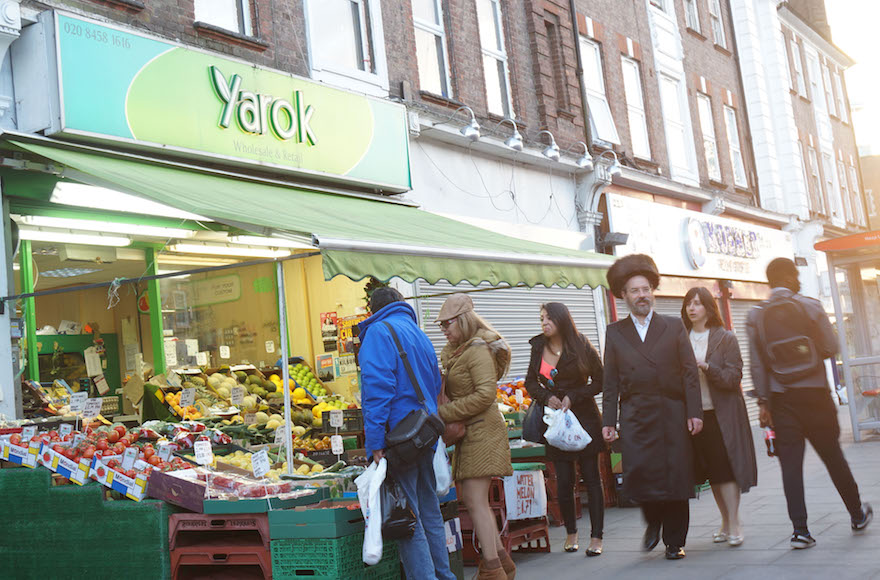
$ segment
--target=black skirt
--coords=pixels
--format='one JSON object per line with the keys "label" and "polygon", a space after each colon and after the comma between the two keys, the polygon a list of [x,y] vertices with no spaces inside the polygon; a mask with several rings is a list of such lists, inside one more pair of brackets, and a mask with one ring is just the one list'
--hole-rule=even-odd
{"label": "black skirt", "polygon": [[721,430],[714,410],[704,410],[703,427],[700,433],[694,437],[696,484],[702,484],[707,478],[712,485],[736,481],[733,473],[728,455],[723,439]]}

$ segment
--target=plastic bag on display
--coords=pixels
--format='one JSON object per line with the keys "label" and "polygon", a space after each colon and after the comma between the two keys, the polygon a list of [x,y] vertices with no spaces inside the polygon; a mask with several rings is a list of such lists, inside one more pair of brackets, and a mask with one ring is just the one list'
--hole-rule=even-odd
{"label": "plastic bag on display", "polygon": [[386,541],[408,539],[413,536],[417,522],[414,512],[408,505],[406,497],[398,483],[393,478],[387,478],[382,485],[380,505],[382,514],[381,531],[382,539]]}
{"label": "plastic bag on display", "polygon": [[378,564],[383,555],[381,493],[387,470],[387,460],[383,458],[377,463],[373,462],[354,482],[357,487],[358,500],[365,519],[365,532],[362,553],[362,561],[369,565]]}
{"label": "plastic bag on display", "polygon": [[585,431],[571,410],[555,410],[547,408],[545,412],[544,421],[549,425],[544,435],[548,444],[564,451],[579,451],[585,448],[592,440],[591,436]]}
{"label": "plastic bag on display", "polygon": [[445,496],[449,491],[452,485],[452,478],[451,469],[445,447],[442,443],[442,441],[438,441],[433,460],[433,468],[435,475],[435,479],[436,483],[435,488],[436,494],[440,497]]}

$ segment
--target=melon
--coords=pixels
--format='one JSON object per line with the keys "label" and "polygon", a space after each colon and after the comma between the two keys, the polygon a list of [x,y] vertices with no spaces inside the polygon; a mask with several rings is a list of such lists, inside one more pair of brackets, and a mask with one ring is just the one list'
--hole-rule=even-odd
{"label": "melon", "polygon": [[255,416],[255,420],[257,424],[264,424],[268,422],[269,421],[269,417],[265,412],[261,411],[257,412]]}

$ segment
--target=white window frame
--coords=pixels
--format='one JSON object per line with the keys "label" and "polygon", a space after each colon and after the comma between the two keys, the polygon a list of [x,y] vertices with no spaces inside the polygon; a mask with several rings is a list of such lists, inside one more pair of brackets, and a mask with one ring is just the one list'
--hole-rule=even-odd
{"label": "white window frame", "polygon": [[649,0],[650,5],[661,11],[666,12],[666,4],[667,0]]}
{"label": "white window frame", "polygon": [[860,187],[858,173],[855,165],[851,164],[848,167],[851,194],[853,205],[855,210],[854,215],[857,225],[866,226],[867,224],[866,216],[864,214],[864,205],[861,199]]}
{"label": "white window frame", "polygon": [[[711,99],[708,95],[697,91],[697,102],[698,116],[700,124],[705,160],[709,179],[718,182],[722,182],[722,176],[715,132],[714,121]],[[714,168],[712,163],[714,158]]]}
{"label": "white window frame", "polygon": [[212,11],[220,3],[219,0],[194,0],[193,6],[194,10],[194,21],[203,23],[237,33],[246,36],[253,37],[254,33],[251,13],[252,7],[252,0],[227,0],[235,5],[238,17],[238,27],[234,29],[223,25],[212,19],[210,15],[205,19],[206,13],[199,14],[200,10]]}
{"label": "white window frame", "polygon": [[794,69],[797,85],[796,89],[798,94],[804,97],[807,97],[806,83],[804,65],[801,52],[800,47],[795,38],[793,38],[789,41],[791,52],[791,59],[794,65]]}
{"label": "white window frame", "polygon": [[[673,180],[694,185],[699,185],[699,177],[697,168],[692,129],[689,122],[690,109],[687,104],[687,96],[684,86],[683,79],[672,74],[661,72],[657,75],[661,99],[661,113],[663,121],[670,175]],[[670,145],[670,140],[681,134],[682,150],[682,156],[681,163],[673,159],[673,149]],[[663,96],[665,92],[663,86],[664,81],[674,88],[675,102],[669,103]],[[667,112],[676,113],[677,119],[671,119]]]}
{"label": "white window frame", "polygon": [[837,160],[837,170],[839,181],[840,194],[844,210],[844,214],[845,218],[848,223],[855,223],[854,215],[852,206],[852,202],[847,184],[847,173],[845,163],[841,160]]}
{"label": "white window frame", "polygon": [[839,117],[842,122],[847,123],[848,121],[847,103],[843,87],[841,76],[839,72],[836,69],[833,74],[837,100],[837,108]]}
{"label": "white window frame", "polygon": [[836,107],[836,102],[834,98],[832,85],[831,82],[831,77],[830,70],[827,63],[821,63],[821,72],[823,80],[823,85],[827,107],[828,113],[831,115],[837,116]]}
{"label": "white window frame", "polygon": [[832,217],[841,217],[842,208],[840,199],[834,183],[834,165],[832,155],[826,152],[822,152],[822,158],[824,178],[825,195],[829,205],[829,210]]}
{"label": "white window frame", "polygon": [[819,206],[814,211],[823,215],[830,215],[827,205],[827,198],[824,193],[822,180],[820,172],[817,152],[814,147],[808,147],[808,158],[810,166],[810,181],[808,188],[813,185],[816,190],[816,196]]}
{"label": "white window frame", "polygon": [[496,29],[499,35],[498,42],[501,46],[500,50],[496,47],[488,47],[481,44],[482,58],[489,57],[503,64],[505,87],[507,102],[502,104],[502,111],[493,110],[491,104],[488,103],[488,90],[487,93],[487,105],[490,113],[496,114],[500,116],[514,118],[515,114],[514,111],[511,87],[508,57],[506,50],[506,36],[503,21],[503,15],[500,0],[477,0],[477,2],[488,2],[490,6],[495,23]]}
{"label": "white window frame", "polygon": [[686,21],[686,26],[697,33],[701,33],[698,5],[697,4],[697,0],[684,0]]}
{"label": "white window frame", "polygon": [[[441,47],[441,56],[443,60],[443,67],[439,72],[441,80],[445,90],[441,89],[440,96],[448,98],[453,96],[446,34],[445,33],[444,16],[442,0],[431,0],[434,5],[437,22],[429,22],[417,17],[413,11],[413,22],[416,29],[431,34],[440,39]],[[417,62],[421,74],[423,63]],[[421,76],[420,77],[420,88],[424,89],[421,85]],[[439,62],[434,64],[439,67]]]}
{"label": "white window frame", "polygon": [[714,44],[726,49],[727,47],[726,35],[724,29],[720,0],[708,0],[708,8]]}
{"label": "white window frame", "polygon": [[619,134],[606,96],[601,48],[598,43],[584,36],[580,36],[580,48],[583,63],[588,59],[594,59],[598,73],[598,86],[591,86],[586,76],[586,66],[583,73],[585,89],[591,117],[607,116],[606,120],[614,134],[599,134],[595,127],[599,125],[591,120],[591,126],[594,138],[609,143],[620,144]]}
{"label": "white window frame", "polygon": [[[644,103],[644,96],[639,62],[622,55],[621,61],[624,83],[624,94],[627,106],[631,143],[633,155],[638,158],[651,160],[651,150]],[[632,87],[632,91],[628,90],[626,81],[627,69],[631,70],[636,86]],[[642,150],[636,150],[636,140],[635,136],[638,132],[645,145],[646,149]]]}
{"label": "white window frame", "polygon": [[816,212],[814,200],[810,188],[810,182],[806,164],[807,162],[805,155],[804,147],[802,141],[797,141],[797,149],[802,171],[802,176],[807,197],[808,207],[812,212]]}
{"label": "white window frame", "polygon": [[[335,86],[376,96],[387,97],[389,87],[383,25],[380,0],[348,0],[358,6],[360,17],[360,31],[365,70],[342,67],[337,64],[321,59],[320,50],[316,50],[312,39],[319,35],[320,30],[313,20],[314,11],[310,9],[311,5],[323,0],[304,0],[304,6],[309,54],[309,64],[312,78]],[[369,14],[370,30],[366,26],[366,14]],[[370,67],[370,51],[372,47],[372,63]],[[371,30],[372,37],[367,36]]]}
{"label": "white window frame", "polygon": [[[727,105],[723,105],[723,110],[727,132],[732,172],[735,186],[743,188],[748,188],[748,179],[738,129],[736,109]],[[741,174],[737,171],[737,167],[741,167],[742,171]],[[736,164],[739,160],[739,165]]]}

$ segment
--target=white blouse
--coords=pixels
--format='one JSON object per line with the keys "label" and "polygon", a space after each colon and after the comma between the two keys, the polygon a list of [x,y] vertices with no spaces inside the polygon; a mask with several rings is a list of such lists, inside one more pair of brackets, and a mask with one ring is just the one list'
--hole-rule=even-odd
{"label": "white blouse", "polygon": [[[704,363],[706,359],[710,331],[708,329],[703,332],[690,331],[690,339],[697,363]],[[703,410],[713,410],[714,408],[705,372],[699,368],[699,376],[702,399],[702,406]]]}

